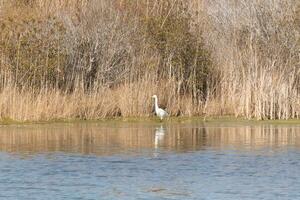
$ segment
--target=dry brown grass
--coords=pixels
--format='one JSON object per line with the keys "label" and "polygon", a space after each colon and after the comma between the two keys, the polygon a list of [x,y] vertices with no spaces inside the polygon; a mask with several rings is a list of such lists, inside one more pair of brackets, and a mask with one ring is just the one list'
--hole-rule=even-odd
{"label": "dry brown grass", "polygon": [[29,0],[25,1],[17,0],[10,1],[0,0],[0,96],[0,117],[22,121],[31,120],[45,120],[70,118],[93,119],[117,116],[152,116],[152,106],[151,95],[157,94],[161,103],[173,115],[193,116],[198,115],[231,115],[262,119],[287,119],[300,117],[300,72],[299,53],[300,45],[299,36],[300,6],[297,0],[254,1],[250,0],[242,0],[231,3],[225,0],[193,1],[189,2],[169,0],[160,1],[96,0],[89,1],[83,0],[53,1]]}
{"label": "dry brown grass", "polygon": [[160,105],[167,108],[168,112],[172,115],[178,115],[191,116],[200,115],[202,111],[202,104],[194,104],[191,96],[184,96],[178,95],[170,89],[175,85],[174,82],[163,82],[158,84],[149,80],[144,80],[136,84],[124,84],[114,89],[104,88],[100,88],[87,92],[82,89],[77,88],[71,93],[52,88],[48,89],[41,89],[37,90],[25,88],[20,89],[12,85],[8,85],[1,90],[0,97],[0,119],[11,119],[19,121],[37,121],[42,120],[44,121],[56,119],[99,119],[119,116],[128,117],[153,116],[153,102],[151,98],[152,94],[158,94],[160,98]]}

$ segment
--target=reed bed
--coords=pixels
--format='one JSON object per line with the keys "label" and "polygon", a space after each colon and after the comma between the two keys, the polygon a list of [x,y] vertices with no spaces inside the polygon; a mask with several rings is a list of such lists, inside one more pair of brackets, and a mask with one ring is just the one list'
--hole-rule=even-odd
{"label": "reed bed", "polygon": [[110,117],[151,116],[153,108],[151,98],[152,94],[157,94],[162,105],[174,116],[212,116],[229,115],[260,119],[300,119],[300,40],[300,6],[297,0],[253,1],[249,0],[229,1],[199,1],[163,0],[159,1],[145,0],[138,1],[122,0],[70,0],[66,1],[52,0],[25,0],[0,0],[0,118],[27,121],[62,119],[97,119]]}

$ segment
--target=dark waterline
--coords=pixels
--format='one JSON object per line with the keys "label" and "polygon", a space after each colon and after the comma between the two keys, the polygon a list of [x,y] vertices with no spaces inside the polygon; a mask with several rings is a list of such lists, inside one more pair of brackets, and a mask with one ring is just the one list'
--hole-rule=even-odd
{"label": "dark waterline", "polygon": [[194,123],[170,123],[166,124],[142,123],[92,123],[14,126],[0,127],[0,199],[10,200],[17,199],[136,199],[270,199],[300,199],[300,125],[258,125],[223,123]]}

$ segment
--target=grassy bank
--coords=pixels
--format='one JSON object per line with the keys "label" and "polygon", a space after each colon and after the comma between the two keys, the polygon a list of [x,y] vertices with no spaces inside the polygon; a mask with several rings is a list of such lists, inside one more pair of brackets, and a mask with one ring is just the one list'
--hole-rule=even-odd
{"label": "grassy bank", "polygon": [[153,116],[149,117],[116,117],[100,119],[91,120],[73,119],[53,119],[49,120],[29,121],[30,120],[24,121],[18,121],[10,119],[0,119],[0,126],[5,126],[9,125],[13,126],[39,125],[62,124],[107,124],[113,124],[120,125],[124,123],[136,124],[149,124],[147,125],[154,124],[159,125],[178,124],[182,124],[189,123],[187,124],[195,123],[199,124],[199,123],[215,125],[220,126],[228,124],[233,125],[267,125],[267,124],[274,125],[300,125],[300,119],[278,120],[257,120],[253,119],[249,120],[244,118],[237,118],[233,116],[211,117],[203,118],[205,117],[182,117],[184,116],[176,117],[170,117],[164,120],[165,121],[160,121],[157,117]]}
{"label": "grassy bank", "polygon": [[136,1],[124,0],[69,0],[65,1],[53,0],[0,0],[0,121],[52,121],[58,119],[94,120],[121,117],[126,118],[130,117],[145,118],[152,116],[153,103],[150,96],[157,94],[161,104],[173,116],[189,117],[198,116],[205,118],[230,115],[239,118],[264,120],[285,119],[300,119],[300,59],[299,55],[300,43],[300,3],[295,0],[272,0],[261,1],[243,0],[233,3],[223,0],[219,1],[145,0]]}

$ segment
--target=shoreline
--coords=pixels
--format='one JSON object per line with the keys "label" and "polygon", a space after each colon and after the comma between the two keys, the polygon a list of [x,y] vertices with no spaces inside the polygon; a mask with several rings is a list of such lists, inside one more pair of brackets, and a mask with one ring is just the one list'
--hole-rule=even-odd
{"label": "shoreline", "polygon": [[62,124],[91,123],[149,123],[162,123],[166,124],[173,123],[190,123],[194,122],[211,123],[239,123],[237,124],[244,123],[256,125],[263,124],[281,125],[280,124],[296,125],[296,124],[300,125],[300,119],[290,119],[284,120],[280,119],[270,120],[261,120],[253,119],[237,118],[233,116],[206,117],[201,116],[185,117],[169,117],[161,122],[157,117],[150,116],[152,117],[115,117],[96,119],[87,119],[89,120],[81,119],[55,119],[49,120],[27,121],[20,121],[9,119],[0,119],[0,126],[21,125],[33,125]]}

